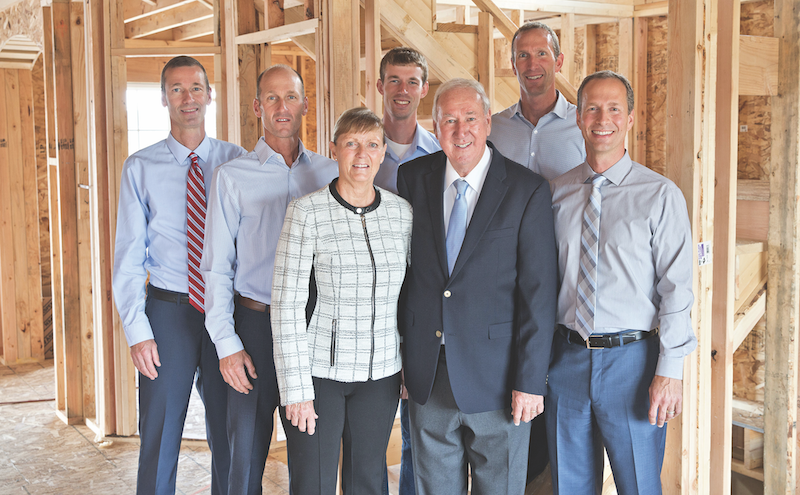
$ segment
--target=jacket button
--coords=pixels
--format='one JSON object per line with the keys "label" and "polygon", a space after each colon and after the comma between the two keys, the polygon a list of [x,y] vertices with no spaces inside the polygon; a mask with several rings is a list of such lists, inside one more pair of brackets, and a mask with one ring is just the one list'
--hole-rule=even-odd
{"label": "jacket button", "polygon": [[437,338],[441,338],[442,336],[442,332],[437,330],[435,333],[435,334]]}
{"label": "jacket button", "polygon": [[451,291],[447,290],[443,293],[444,297],[449,298],[451,295]]}

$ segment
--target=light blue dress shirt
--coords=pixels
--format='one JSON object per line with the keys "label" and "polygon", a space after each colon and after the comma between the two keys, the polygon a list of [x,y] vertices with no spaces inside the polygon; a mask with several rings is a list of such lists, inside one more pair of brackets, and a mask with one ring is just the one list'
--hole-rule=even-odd
{"label": "light blue dress shirt", "polygon": [[[656,371],[657,375],[678,379],[682,379],[683,359],[698,345],[690,322],[690,313],[693,303],[692,281],[693,271],[692,237],[685,199],[676,185],[668,179],[631,160],[626,151],[622,159],[603,173],[607,180],[600,189],[602,208],[599,226],[595,332],[599,334],[633,330],[648,331],[659,326],[661,348]],[[588,164],[584,163],[551,182],[560,279],[557,315],[557,322],[575,330],[577,292],[583,212],[592,189],[591,177],[596,174]]]}
{"label": "light blue dress shirt", "polygon": [[586,158],[584,143],[581,132],[576,123],[576,106],[568,102],[561,93],[557,92],[557,103],[551,112],[541,117],[535,126],[522,115],[519,101],[510,107],[492,116],[492,127],[489,139],[500,153],[509,159],[525,166],[550,181],[582,163]]}
{"label": "light blue dress shirt", "polygon": [[[192,151],[181,144],[170,134],[166,139],[133,154],[124,163],[120,187],[117,219],[114,266],[112,287],[114,299],[120,316],[129,346],[154,337],[145,310],[146,280],[149,273],[152,286],[175,292],[188,293],[188,260],[186,224],[187,176],[191,162],[189,155]],[[219,165],[245,153],[242,147],[206,136],[194,152],[198,155],[207,197],[213,171]]]}
{"label": "light blue dress shirt", "polygon": [[413,159],[433,153],[437,151],[441,150],[439,143],[435,136],[417,123],[414,139],[409,149],[403,157],[397,157],[388,145],[384,159],[374,180],[374,184],[382,188],[397,194],[397,171],[400,165]]}
{"label": "light blue dress shirt", "polygon": [[262,137],[251,152],[219,167],[214,174],[208,205],[203,258],[200,267],[206,284],[205,301],[207,329],[220,359],[244,349],[242,343],[234,328],[234,290],[243,296],[271,305],[271,292],[276,249],[288,206],[291,201],[327,186],[338,174],[338,166],[336,162],[306,149],[301,142],[298,157],[291,167],[287,166],[282,155],[272,150]]}

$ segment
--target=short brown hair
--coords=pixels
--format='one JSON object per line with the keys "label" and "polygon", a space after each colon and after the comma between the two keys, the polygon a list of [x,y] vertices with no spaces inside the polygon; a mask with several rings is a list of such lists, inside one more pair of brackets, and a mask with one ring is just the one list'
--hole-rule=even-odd
{"label": "short brown hair", "polygon": [[426,59],[419,51],[409,47],[397,47],[388,51],[381,61],[379,73],[380,73],[380,80],[383,81],[386,74],[386,69],[388,65],[403,66],[416,66],[420,68],[422,72],[422,83],[427,82],[428,74],[428,67]]}
{"label": "short brown hair", "polygon": [[379,131],[382,137],[382,141],[385,142],[385,134],[382,120],[373,112],[369,109],[364,107],[356,107],[347,110],[340,116],[335,125],[332,142],[336,144],[338,138],[347,133],[356,133],[374,131]]}
{"label": "short brown hair", "polygon": [[634,93],[630,82],[622,75],[609,70],[602,70],[594,73],[584,78],[577,92],[577,104],[578,112],[582,112],[583,97],[585,86],[593,80],[608,79],[617,79],[623,84],[626,90],[626,101],[628,108],[628,114],[632,113],[634,106]]}
{"label": "short brown hair", "polygon": [[538,21],[534,21],[523,24],[515,33],[512,39],[512,61],[515,54],[515,42],[518,37],[525,32],[533,30],[545,30],[550,36],[550,45],[553,51],[556,60],[561,53],[559,40],[552,28],[551,28],[546,24]]}
{"label": "short brown hair", "polygon": [[193,57],[185,56],[177,56],[167,62],[161,72],[161,88],[162,94],[166,94],[166,74],[168,70],[181,67],[199,67],[202,71],[204,78],[207,91],[210,91],[210,87],[208,77],[205,69],[201,63]]}

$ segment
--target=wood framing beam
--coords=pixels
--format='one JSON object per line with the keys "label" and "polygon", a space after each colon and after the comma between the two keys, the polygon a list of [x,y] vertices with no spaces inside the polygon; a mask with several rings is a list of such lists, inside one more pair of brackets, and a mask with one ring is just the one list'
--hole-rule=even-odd
{"label": "wood framing beam", "polygon": [[564,56],[563,64],[561,69],[561,73],[568,82],[574,86],[576,81],[574,68],[575,58],[575,15],[571,13],[561,15],[561,30],[560,35],[561,51]]}
{"label": "wood framing beam", "polygon": [[735,315],[732,335],[731,337],[733,349],[738,349],[739,347],[755,326],[763,317],[766,311],[766,291],[761,289],[747,307]]}
{"label": "wood framing beam", "polygon": [[235,43],[238,45],[255,45],[265,43],[274,43],[288,41],[298,36],[313,34],[318,25],[319,20],[315,18],[264,30],[240,35],[235,37]]}
{"label": "wood framing beam", "polygon": [[[634,17],[634,7],[633,2],[619,3],[615,2],[611,3],[574,0],[500,0],[493,3],[503,11],[518,10],[523,10],[527,13],[534,12],[543,12],[557,14],[572,13],[576,14],[612,17]],[[474,3],[470,0],[446,0],[446,2],[439,0],[437,5],[444,6],[464,6],[468,7],[474,4],[483,10],[478,1]]]}
{"label": "wood framing beam", "polygon": [[382,0],[380,13],[383,24],[398,40],[409,46],[413,46],[426,55],[432,73],[440,80],[445,81],[456,77],[467,78],[474,77],[460,65],[456,63],[443,47],[418,23],[393,0]]}
{"label": "wood framing beam", "polygon": [[213,17],[202,20],[181,26],[177,28],[173,29],[173,39],[177,41],[184,41],[214,34],[214,27],[215,25]]}
{"label": "wood framing beam", "polygon": [[190,4],[195,3],[195,0],[159,0],[153,5],[142,2],[130,1],[120,2],[122,11],[121,14],[124,18],[124,22],[130,22],[153,15],[165,12],[178,7]]}
{"label": "wood framing beam", "polygon": [[774,5],[774,36],[780,40],[781,62],[778,79],[778,94],[772,98],[771,153],[768,252],[767,322],[765,340],[765,397],[764,492],[772,494],[795,493],[797,472],[797,449],[798,345],[798,313],[800,309],[800,248],[798,241],[800,218],[800,205],[797,200],[800,195],[800,59],[800,11],[797,0],[775,0]]}
{"label": "wood framing beam", "polygon": [[739,95],[766,95],[773,96],[778,94],[779,44],[780,40],[775,38],[752,36],[740,36],[739,40],[740,59],[739,57],[738,73],[740,80]]}
{"label": "wood framing beam", "polygon": [[495,98],[494,55],[494,45],[493,38],[494,30],[493,15],[487,12],[479,12],[478,37],[478,45],[476,53],[478,64],[478,78],[485,90],[490,102],[494,102]]}
{"label": "wood framing beam", "polygon": [[[109,211],[108,226],[109,239],[115,239],[119,189],[123,164],[128,154],[128,131],[125,93],[127,86],[127,62],[124,56],[114,54],[114,50],[125,48],[123,12],[121,3],[113,0],[103,0],[104,25],[103,36],[109,52],[103,55],[109,63],[103,73],[108,83],[105,89],[105,97],[109,108],[108,112],[109,118],[105,120],[109,162],[107,183]],[[130,357],[129,349],[119,315],[114,308],[112,334],[109,339],[114,366],[113,379],[114,425],[107,428],[118,435],[131,435],[137,432],[136,396],[136,370]],[[143,39],[137,43],[144,43]]]}
{"label": "wood framing beam", "polygon": [[209,10],[205,5],[195,2],[186,4],[132,21],[125,24],[125,38],[139,38],[165,31],[206,19],[213,19],[213,11]]}
{"label": "wood framing beam", "polygon": [[80,275],[76,261],[79,256],[78,242],[77,173],[75,164],[74,113],[73,92],[72,70],[73,66],[71,40],[70,2],[55,0],[51,7],[53,31],[56,121],[58,140],[58,161],[60,226],[60,264],[62,292],[62,328],[53,330],[63,332],[65,375],[65,410],[60,412],[69,424],[83,421],[83,377],[81,352]]}
{"label": "wood framing beam", "polygon": [[[703,125],[714,121],[713,92],[707,91],[704,95],[702,88],[714,88],[716,71],[712,61],[716,55],[716,38],[709,33],[715,24],[713,0],[709,3],[699,0],[670,0],[668,21],[667,112],[666,146],[667,150],[666,175],[678,185],[685,197],[691,223],[693,243],[711,242],[713,233],[713,135],[703,131]],[[667,452],[662,472],[662,482],[666,493],[691,493],[693,489],[706,490],[711,483],[707,460],[710,447],[709,422],[710,412],[711,320],[712,266],[707,264],[695,269],[693,285],[695,300],[691,315],[693,328],[698,339],[698,349],[685,360],[683,379],[683,412],[679,421],[670,421],[667,439]]]}
{"label": "wood framing beam", "polygon": [[[634,90],[634,107],[635,117],[632,133],[629,137],[629,147],[633,160],[646,166],[646,154],[647,100],[647,56],[648,52],[647,33],[647,20],[638,18],[633,20],[633,67],[630,81]],[[585,41],[584,47],[588,47],[588,41]]]}
{"label": "wood framing beam", "polygon": [[[331,22],[327,30],[330,47],[331,62],[330,67],[331,116],[333,123],[346,110],[360,105],[359,91],[360,85],[359,57],[360,51],[359,28],[359,0],[326,0],[328,5],[327,13]],[[381,4],[381,14],[384,8]]]}
{"label": "wood framing beam", "polygon": [[714,218],[712,326],[711,344],[713,357],[711,364],[711,446],[710,471],[715,474],[715,480],[711,485],[711,494],[729,494],[731,489],[731,411],[733,396],[733,354],[737,348],[734,344],[735,310],[737,172],[738,168],[738,80],[740,0],[718,0],[718,50],[716,59],[717,83],[714,88],[716,100],[716,109]]}
{"label": "wood framing beam", "polygon": [[365,85],[366,85],[365,96],[368,109],[369,108],[378,115],[382,115],[382,98],[377,88],[377,82],[380,78],[381,48],[381,37],[380,4],[379,0],[364,0],[365,12],[365,38],[364,42],[365,46],[365,56],[366,60],[365,69]]}
{"label": "wood framing beam", "polygon": [[584,28],[585,32],[584,41],[583,74],[585,76],[592,74],[596,71],[596,25],[588,24]]}
{"label": "wood framing beam", "polygon": [[18,360],[16,294],[16,278],[14,272],[14,259],[11,185],[11,177],[9,153],[9,132],[7,118],[10,111],[7,105],[6,84],[11,78],[10,69],[0,69],[3,82],[0,86],[0,279],[0,330],[2,330],[2,339],[3,363],[14,363]]}

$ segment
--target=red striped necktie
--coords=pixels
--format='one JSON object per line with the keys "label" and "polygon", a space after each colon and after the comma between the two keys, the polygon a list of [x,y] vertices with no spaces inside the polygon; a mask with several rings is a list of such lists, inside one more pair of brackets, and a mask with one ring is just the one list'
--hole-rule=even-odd
{"label": "red striped necktie", "polygon": [[190,304],[200,312],[204,314],[204,282],[199,269],[203,249],[206,206],[203,172],[198,163],[198,157],[193,151],[189,156],[191,163],[187,179],[187,236],[188,258],[188,283]]}

